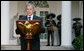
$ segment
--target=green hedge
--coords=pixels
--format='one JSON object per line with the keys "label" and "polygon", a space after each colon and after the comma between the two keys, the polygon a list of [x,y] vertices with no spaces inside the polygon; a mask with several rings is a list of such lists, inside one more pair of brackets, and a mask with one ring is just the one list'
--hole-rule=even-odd
{"label": "green hedge", "polygon": [[77,37],[73,40],[72,44],[75,50],[83,50],[83,35],[81,35]]}

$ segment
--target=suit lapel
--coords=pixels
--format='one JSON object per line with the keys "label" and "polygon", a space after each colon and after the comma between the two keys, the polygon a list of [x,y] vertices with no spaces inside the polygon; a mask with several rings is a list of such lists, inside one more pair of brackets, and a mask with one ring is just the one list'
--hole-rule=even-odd
{"label": "suit lapel", "polygon": [[33,16],[33,20],[36,20],[37,19],[35,15]]}
{"label": "suit lapel", "polygon": [[29,20],[28,19],[26,14],[25,20]]}

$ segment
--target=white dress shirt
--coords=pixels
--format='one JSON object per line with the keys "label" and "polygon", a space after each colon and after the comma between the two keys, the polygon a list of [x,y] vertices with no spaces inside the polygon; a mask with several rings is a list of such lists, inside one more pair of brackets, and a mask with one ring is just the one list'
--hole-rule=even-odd
{"label": "white dress shirt", "polygon": [[[31,17],[31,19],[30,20],[33,20],[33,14],[31,16],[27,15],[27,17]],[[29,20],[29,19],[28,19]]]}

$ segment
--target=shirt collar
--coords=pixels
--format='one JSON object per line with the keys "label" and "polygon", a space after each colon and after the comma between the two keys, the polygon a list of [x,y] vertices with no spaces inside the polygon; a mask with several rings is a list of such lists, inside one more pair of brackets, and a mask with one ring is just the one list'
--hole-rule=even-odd
{"label": "shirt collar", "polygon": [[27,17],[31,17],[31,20],[33,20],[33,13],[31,16],[27,15]]}

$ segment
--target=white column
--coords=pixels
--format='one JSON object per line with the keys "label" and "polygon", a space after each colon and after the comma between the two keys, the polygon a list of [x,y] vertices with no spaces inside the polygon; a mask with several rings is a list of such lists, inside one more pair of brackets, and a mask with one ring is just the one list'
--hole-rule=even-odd
{"label": "white column", "polygon": [[10,22],[9,14],[9,1],[1,1],[1,45],[8,45],[9,43],[9,33],[10,25],[9,27],[10,23],[9,20]]}
{"label": "white column", "polygon": [[71,27],[71,1],[62,1],[62,24],[61,25],[62,27],[61,31],[62,29],[61,35],[62,33],[61,38],[61,45],[64,46],[71,46],[71,32],[72,34]]}

